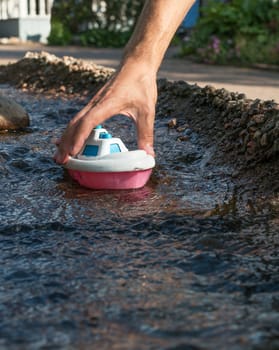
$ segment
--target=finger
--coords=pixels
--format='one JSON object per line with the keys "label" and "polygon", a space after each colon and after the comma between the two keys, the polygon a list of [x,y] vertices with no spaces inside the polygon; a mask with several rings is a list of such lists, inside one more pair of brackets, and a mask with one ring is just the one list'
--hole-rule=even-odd
{"label": "finger", "polygon": [[52,138],[51,140],[51,144],[58,146],[60,144],[61,140],[61,138]]}
{"label": "finger", "polygon": [[155,156],[154,147],[153,149],[154,139],[154,118],[153,114],[145,117],[141,117],[139,121],[138,119],[137,126],[137,130],[138,148],[141,149],[145,150],[146,152],[154,157]]}
{"label": "finger", "polygon": [[68,160],[72,146],[72,140],[76,127],[77,122],[73,122],[73,119],[68,125],[60,138],[57,143],[57,149],[54,155],[54,159],[57,163],[62,164],[66,163]]}
{"label": "finger", "polygon": [[54,154],[53,158],[54,160],[57,164],[61,164],[62,165],[67,163],[69,159],[69,155],[67,153],[63,152],[62,153],[60,149],[59,150],[58,148]]}
{"label": "finger", "polygon": [[64,132],[58,145],[58,148],[54,156],[55,161],[60,164],[65,164],[68,160],[70,156],[75,156],[79,153],[90,134],[93,128],[97,125],[101,123],[113,115],[114,111],[110,107],[110,106],[105,104],[104,106],[98,106],[88,111],[83,117],[77,118],[74,121],[72,120]]}

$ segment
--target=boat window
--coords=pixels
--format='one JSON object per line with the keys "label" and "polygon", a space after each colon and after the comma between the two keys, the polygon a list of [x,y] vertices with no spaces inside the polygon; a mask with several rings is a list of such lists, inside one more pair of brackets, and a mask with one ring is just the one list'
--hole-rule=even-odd
{"label": "boat window", "polygon": [[92,157],[93,156],[97,156],[99,147],[96,145],[86,145],[83,151],[82,155],[84,156],[88,156]]}
{"label": "boat window", "polygon": [[110,147],[110,153],[116,153],[121,152],[119,145],[115,143],[116,144],[111,144]]}

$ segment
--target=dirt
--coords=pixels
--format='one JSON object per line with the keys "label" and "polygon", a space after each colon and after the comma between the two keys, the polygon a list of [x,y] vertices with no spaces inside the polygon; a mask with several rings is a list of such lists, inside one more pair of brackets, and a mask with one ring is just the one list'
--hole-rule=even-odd
{"label": "dirt", "polygon": [[[210,87],[202,88],[182,82],[158,81],[159,96],[155,121],[156,166],[151,180],[144,188],[133,191],[94,191],[79,187],[51,157],[55,150],[53,139],[59,136],[67,123],[114,71],[68,58],[63,59],[44,53],[31,54],[14,64],[0,67],[0,81],[3,94],[20,103],[31,116],[31,128],[8,134],[0,134],[1,212],[0,243],[1,255],[0,290],[1,296],[0,349],[109,349],[150,350],[154,349],[245,350],[278,349],[279,326],[278,195],[278,106],[271,101],[247,100],[245,96]],[[113,136],[116,130],[129,148],[135,142],[131,123],[125,118],[113,118],[106,123]]]}
{"label": "dirt", "polygon": [[[213,164],[229,164],[232,168],[232,177],[235,184],[252,198],[254,197],[261,201],[277,202],[277,196],[279,188],[279,164],[278,160],[279,146],[279,105],[272,101],[255,100],[247,99],[245,95],[232,92],[222,89],[216,89],[212,86],[200,87],[196,85],[191,85],[184,81],[171,82],[160,79],[158,83],[158,100],[156,114],[156,118],[166,118],[169,128],[177,130],[177,139],[187,145],[188,134],[190,130],[198,133],[200,143],[212,149],[211,156],[207,163]],[[15,63],[0,67],[0,83],[7,83],[23,91],[54,96],[89,98],[102,86],[113,73],[113,69],[86,63],[71,57],[59,58],[46,52],[36,53],[28,52],[24,58]]]}

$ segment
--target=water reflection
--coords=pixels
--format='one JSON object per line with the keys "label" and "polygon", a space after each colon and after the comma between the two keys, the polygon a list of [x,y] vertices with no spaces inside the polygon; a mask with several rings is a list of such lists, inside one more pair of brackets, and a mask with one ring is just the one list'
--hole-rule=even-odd
{"label": "water reflection", "polygon": [[[55,147],[50,140],[60,135],[63,126],[81,106],[80,101],[44,100],[7,88],[6,92],[20,100],[32,115],[31,129],[17,134],[1,134],[0,166],[1,184],[0,210],[1,216],[0,239],[1,254],[0,291],[0,348],[17,348],[40,349],[50,348],[115,349],[269,349],[277,346],[279,321],[278,312],[279,289],[278,276],[278,212],[275,198],[272,209],[246,201],[239,203],[239,195],[230,178],[230,169],[210,166],[210,150],[204,150],[199,144],[197,135],[190,133],[186,142],[177,141],[177,132],[169,131],[164,120],[158,120],[156,126],[157,166],[148,185],[141,189],[130,191],[93,191],[81,187],[70,179],[66,172],[51,160]],[[108,127],[114,132],[121,129],[121,137],[127,137],[127,143],[132,149],[134,139],[127,124],[122,120],[112,120]]]}

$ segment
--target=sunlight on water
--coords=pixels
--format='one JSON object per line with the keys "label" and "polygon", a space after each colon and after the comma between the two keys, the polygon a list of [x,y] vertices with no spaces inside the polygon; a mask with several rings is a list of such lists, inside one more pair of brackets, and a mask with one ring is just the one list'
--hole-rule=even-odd
{"label": "sunlight on water", "polygon": [[[178,141],[176,132],[167,128],[167,120],[156,120],[156,167],[148,184],[143,189],[127,191],[94,191],[83,188],[71,180],[66,171],[52,161],[55,146],[52,142],[61,132],[68,121],[81,107],[81,102],[45,99],[22,94],[9,88],[2,88],[6,94],[22,103],[32,116],[32,126],[24,132],[0,135],[1,148],[0,155],[1,190],[0,207],[1,219],[0,238],[2,271],[0,275],[0,348],[44,349],[49,348],[78,349],[164,349],[267,349],[276,348],[279,327],[278,238],[278,224],[275,211],[263,210],[257,214],[242,210],[230,175],[231,169],[210,165],[211,150],[204,150],[199,144],[198,135],[189,132],[190,137],[184,142]],[[110,131],[123,139],[130,149],[135,148],[135,135],[132,125],[124,118],[116,117],[105,125]]]}

